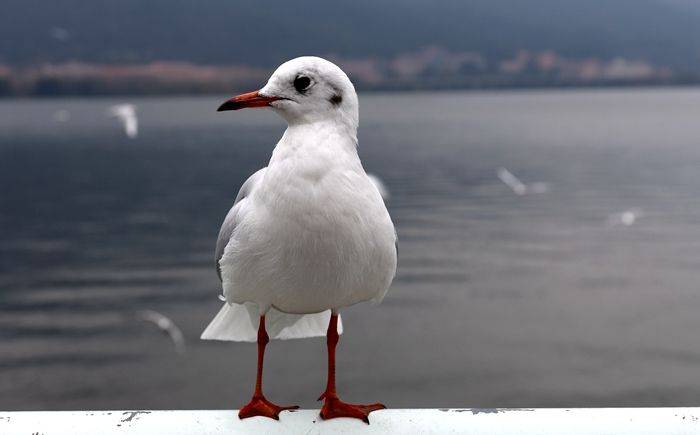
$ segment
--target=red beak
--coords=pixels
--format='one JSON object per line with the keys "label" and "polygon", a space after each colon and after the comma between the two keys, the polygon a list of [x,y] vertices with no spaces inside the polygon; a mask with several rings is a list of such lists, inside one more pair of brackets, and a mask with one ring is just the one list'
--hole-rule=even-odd
{"label": "red beak", "polygon": [[244,108],[253,108],[269,106],[271,102],[281,99],[276,97],[261,96],[258,91],[254,91],[236,96],[224,102],[217,110],[218,111],[238,110]]}

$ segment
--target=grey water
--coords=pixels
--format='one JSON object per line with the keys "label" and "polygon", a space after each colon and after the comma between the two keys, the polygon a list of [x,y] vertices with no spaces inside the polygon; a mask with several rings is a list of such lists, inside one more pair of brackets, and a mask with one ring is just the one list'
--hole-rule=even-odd
{"label": "grey water", "polygon": [[[361,95],[360,154],[368,171],[381,176],[391,193],[388,205],[400,237],[400,265],[389,295],[380,306],[358,305],[343,312],[345,328],[338,351],[338,390],[347,401],[382,401],[390,407],[700,406],[700,89],[656,89],[489,92],[394,93]],[[218,229],[243,180],[266,162],[285,125],[270,111],[215,112],[223,97],[0,100],[0,409],[235,409],[250,399],[255,371],[255,347],[248,343],[201,342],[197,337],[220,307],[220,289],[212,258]],[[313,408],[325,382],[325,342],[322,338],[274,342],[268,347],[264,385],[270,400]],[[154,325],[139,320],[138,311],[147,309],[167,314],[183,331],[188,345],[182,355]],[[137,105],[140,135],[131,141],[107,114],[108,106],[126,101]],[[503,166],[527,183],[547,182],[546,192],[517,195],[495,176]],[[623,223],[615,216],[632,209],[636,218]]]}

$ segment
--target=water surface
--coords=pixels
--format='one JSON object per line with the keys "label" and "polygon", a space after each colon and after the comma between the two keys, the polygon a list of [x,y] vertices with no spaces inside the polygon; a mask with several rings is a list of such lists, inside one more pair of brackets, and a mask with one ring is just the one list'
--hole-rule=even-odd
{"label": "water surface", "polygon": [[[360,305],[344,312],[346,331],[339,348],[339,389],[349,401],[383,401],[391,407],[700,406],[700,201],[700,90],[682,89],[467,93],[374,94],[361,96],[360,154],[368,170],[383,177],[392,194],[388,205],[400,235],[400,264],[391,292],[381,306]],[[256,350],[249,344],[202,342],[197,337],[222,303],[212,257],[218,229],[242,182],[265,163],[285,126],[270,112],[215,113],[224,96],[187,98],[0,100],[0,409],[233,408],[245,403],[252,390]],[[265,388],[272,400],[312,407],[325,382],[325,344],[322,338],[271,343],[266,362]],[[135,315],[146,308],[171,316],[187,337],[187,353],[179,356],[167,338]],[[137,105],[141,135],[130,141],[106,112],[109,105],[127,101]],[[495,177],[498,167],[506,167],[526,182],[549,182],[547,193],[517,196]],[[609,215],[632,209],[642,211],[633,225],[614,224]]]}

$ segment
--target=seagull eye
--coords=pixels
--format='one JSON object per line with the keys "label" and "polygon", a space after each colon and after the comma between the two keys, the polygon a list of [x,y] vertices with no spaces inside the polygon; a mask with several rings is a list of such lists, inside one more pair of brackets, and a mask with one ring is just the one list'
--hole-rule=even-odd
{"label": "seagull eye", "polygon": [[309,77],[303,76],[297,76],[294,81],[293,83],[294,87],[298,92],[302,93],[307,90],[310,86],[311,84],[311,80]]}

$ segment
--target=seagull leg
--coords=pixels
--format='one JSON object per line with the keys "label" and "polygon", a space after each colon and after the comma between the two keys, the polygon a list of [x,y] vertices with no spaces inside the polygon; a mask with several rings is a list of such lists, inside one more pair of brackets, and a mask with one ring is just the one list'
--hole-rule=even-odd
{"label": "seagull leg", "polygon": [[341,417],[355,418],[360,419],[369,424],[368,416],[370,412],[387,408],[382,403],[376,403],[367,405],[357,404],[351,404],[343,402],[339,399],[336,392],[335,377],[335,351],[339,338],[337,330],[338,315],[332,312],[327,333],[328,363],[328,371],[327,386],[325,392],[320,396],[318,400],[324,399],[324,403],[320,413],[321,419],[329,419]]}
{"label": "seagull leg", "polygon": [[263,364],[265,348],[269,341],[269,337],[265,328],[265,315],[261,315],[259,324],[257,342],[258,350],[257,371],[255,388],[253,396],[250,402],[239,410],[239,418],[243,419],[256,416],[263,416],[279,420],[279,413],[284,410],[298,409],[298,406],[279,406],[267,400],[264,396],[262,390],[262,380]]}

